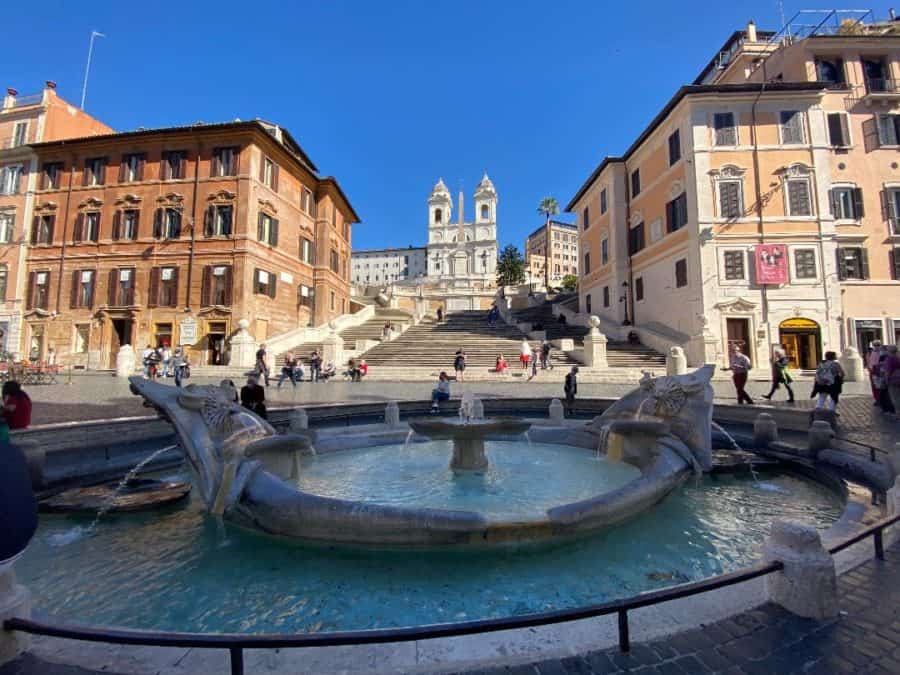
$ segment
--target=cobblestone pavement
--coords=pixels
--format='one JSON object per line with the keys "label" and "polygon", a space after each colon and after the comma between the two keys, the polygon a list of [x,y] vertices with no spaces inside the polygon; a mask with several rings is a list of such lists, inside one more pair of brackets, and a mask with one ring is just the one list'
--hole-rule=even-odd
{"label": "cobblestone pavement", "polygon": [[[102,373],[73,376],[71,385],[62,377],[58,385],[30,385],[27,389],[34,402],[32,421],[34,425],[83,420],[131,416],[154,415],[153,410],[143,407],[141,399],[130,393],[127,381]],[[303,382],[295,388],[286,383],[280,391],[272,384],[267,390],[267,399],[276,405],[351,402],[371,402],[430,398],[434,382],[372,382],[352,383],[344,381],[334,381],[326,383]],[[483,396],[527,397],[562,396],[562,386],[558,383],[541,383],[474,382],[470,383],[454,383],[451,388],[454,397],[467,390]],[[632,389],[635,385],[583,383],[579,385],[579,397],[617,397]],[[734,402],[732,384],[726,380],[714,380],[716,401]],[[868,383],[847,383],[842,413],[854,396],[865,396]],[[799,406],[811,405],[806,393],[811,385],[805,380],[796,384]],[[757,398],[768,390],[767,382],[752,382],[748,388],[751,394]],[[207,378],[192,378],[189,382],[206,383],[219,381]]]}

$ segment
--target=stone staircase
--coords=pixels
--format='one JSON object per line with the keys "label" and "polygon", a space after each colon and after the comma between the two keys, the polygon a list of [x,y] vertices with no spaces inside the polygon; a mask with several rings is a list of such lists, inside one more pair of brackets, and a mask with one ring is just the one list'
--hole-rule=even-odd
{"label": "stone staircase", "polygon": [[[584,326],[560,323],[553,312],[550,301],[527,309],[515,311],[513,315],[516,321],[531,324],[542,324],[549,340],[572,339],[576,346],[581,346],[589,328]],[[641,344],[634,344],[609,339],[607,346],[607,360],[610,367],[625,368],[639,368],[654,369],[665,368],[665,356]]]}

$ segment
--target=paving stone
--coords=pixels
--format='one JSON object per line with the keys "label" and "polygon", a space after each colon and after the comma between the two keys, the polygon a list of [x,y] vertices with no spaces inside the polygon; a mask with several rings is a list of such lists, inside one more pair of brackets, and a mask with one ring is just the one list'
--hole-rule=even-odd
{"label": "paving stone", "polygon": [[586,659],[579,656],[575,656],[562,659],[561,664],[568,675],[591,675],[591,669]]}
{"label": "paving stone", "polygon": [[707,668],[715,672],[726,669],[735,664],[732,661],[714,649],[711,648],[697,652],[695,655]]}

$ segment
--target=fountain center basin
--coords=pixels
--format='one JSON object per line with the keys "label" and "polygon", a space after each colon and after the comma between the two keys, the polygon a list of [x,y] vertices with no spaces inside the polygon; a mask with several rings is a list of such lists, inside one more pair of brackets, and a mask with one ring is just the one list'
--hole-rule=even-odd
{"label": "fountain center basin", "polygon": [[485,453],[484,440],[487,436],[501,434],[506,436],[523,434],[530,429],[531,423],[517,418],[494,417],[487,419],[456,420],[441,418],[431,419],[423,418],[410,420],[409,425],[412,430],[433,440],[447,439],[452,441],[453,449],[450,467],[456,472],[484,472],[488,466],[488,459]]}

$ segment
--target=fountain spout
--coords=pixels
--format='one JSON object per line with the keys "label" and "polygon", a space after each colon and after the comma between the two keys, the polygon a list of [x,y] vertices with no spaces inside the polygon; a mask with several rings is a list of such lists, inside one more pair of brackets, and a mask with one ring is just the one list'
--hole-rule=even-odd
{"label": "fountain spout", "polygon": [[409,421],[410,428],[415,432],[435,440],[453,440],[453,453],[450,466],[455,472],[484,472],[489,464],[484,448],[484,439],[491,434],[519,435],[527,431],[531,426],[530,422],[513,418],[491,418],[479,420],[463,419],[461,415],[460,422],[438,419],[414,419]]}

